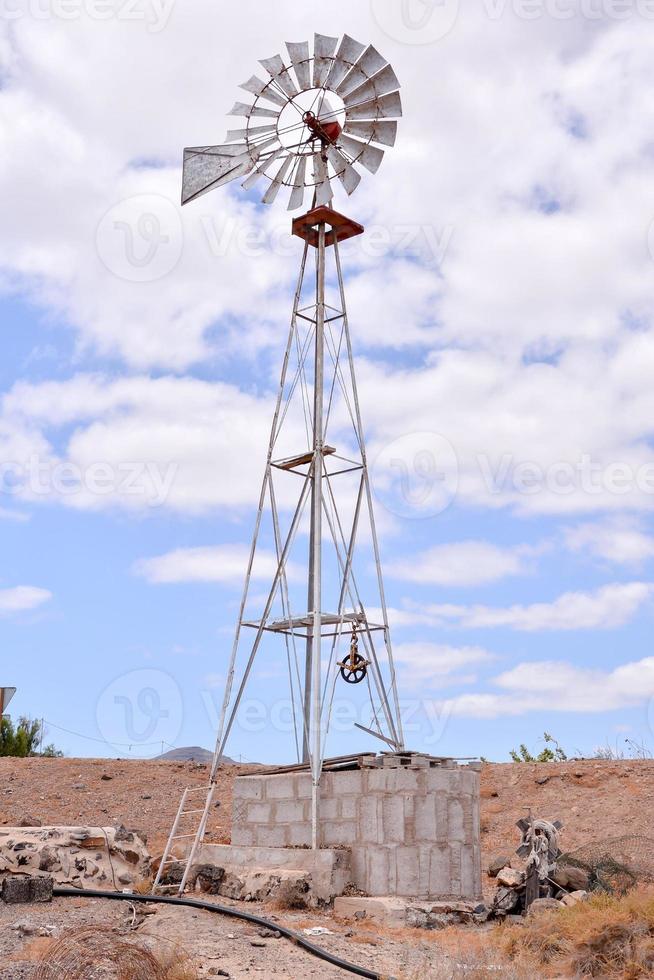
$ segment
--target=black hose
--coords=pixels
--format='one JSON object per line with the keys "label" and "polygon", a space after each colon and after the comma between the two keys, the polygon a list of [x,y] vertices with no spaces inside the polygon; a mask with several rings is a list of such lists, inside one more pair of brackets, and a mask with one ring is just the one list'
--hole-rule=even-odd
{"label": "black hose", "polygon": [[243,920],[270,930],[276,931],[310,953],[337,967],[370,980],[383,980],[382,975],[338,958],[324,949],[312,943],[299,934],[277,923],[238,909],[209,902],[181,897],[106,891],[94,889],[81,889],[55,886],[53,890],[53,897],[78,897],[101,898],[134,902],[149,902],[197,908]]}

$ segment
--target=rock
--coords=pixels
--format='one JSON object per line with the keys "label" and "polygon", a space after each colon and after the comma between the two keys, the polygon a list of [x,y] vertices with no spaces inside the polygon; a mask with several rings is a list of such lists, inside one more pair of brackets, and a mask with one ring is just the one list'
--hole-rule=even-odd
{"label": "rock", "polygon": [[567,888],[576,891],[582,890],[587,892],[589,885],[590,877],[588,872],[581,868],[570,866],[565,869],[567,878]]}
{"label": "rock", "polygon": [[21,827],[41,827],[42,825],[41,821],[29,815],[26,815],[19,821],[18,826]]}
{"label": "rock", "polygon": [[61,870],[61,864],[54,849],[48,847],[44,847],[41,853],[38,866],[40,871],[48,872],[55,870]]}
{"label": "rock", "polygon": [[535,778],[535,783],[538,785],[543,785],[547,783],[550,779],[550,775],[542,775],[544,776],[539,776]]}
{"label": "rock", "polygon": [[588,892],[583,890],[578,890],[563,895],[560,901],[566,906],[572,906],[578,904],[582,901],[586,900],[588,896]]}
{"label": "rock", "polygon": [[534,917],[546,912],[563,908],[562,902],[552,898],[538,898],[533,901],[528,910],[527,916]]}
{"label": "rock", "polygon": [[523,884],[523,874],[509,867],[505,867],[496,875],[498,884],[502,885],[508,888],[516,888]]}
{"label": "rock", "polygon": [[[430,923],[430,914],[424,910],[417,908],[408,908],[406,912],[406,923],[409,928],[428,928]],[[357,914],[355,913],[355,918]]]}
{"label": "rock", "polygon": [[53,895],[53,878],[49,876],[34,876],[29,879],[30,883],[30,901],[37,903],[48,903],[52,901]]}
{"label": "rock", "polygon": [[101,775],[101,780],[104,781],[111,781],[114,777],[110,775],[105,773]]}
{"label": "rock", "polygon": [[497,877],[498,873],[506,867],[510,866],[511,858],[503,856],[498,856],[491,859],[488,866],[487,871],[488,876],[492,878]]}
{"label": "rock", "polygon": [[38,932],[39,927],[35,924],[26,920],[13,923],[10,928],[14,931],[18,932],[20,936],[35,936]]}
{"label": "rock", "polygon": [[254,939],[250,941],[250,945],[254,947],[261,948],[265,948],[267,944],[264,940]]}
{"label": "rock", "polygon": [[496,892],[493,903],[493,911],[497,914],[501,916],[513,911],[518,906],[520,898],[519,894],[513,889],[504,887],[500,887]]}
{"label": "rock", "polygon": [[192,870],[191,876],[191,887],[198,887],[202,893],[216,895],[220,894],[220,887],[225,877],[225,869],[210,864],[196,865]]}
{"label": "rock", "polygon": [[2,899],[7,904],[25,904],[30,902],[30,879],[26,876],[9,876],[4,879],[2,885]]}

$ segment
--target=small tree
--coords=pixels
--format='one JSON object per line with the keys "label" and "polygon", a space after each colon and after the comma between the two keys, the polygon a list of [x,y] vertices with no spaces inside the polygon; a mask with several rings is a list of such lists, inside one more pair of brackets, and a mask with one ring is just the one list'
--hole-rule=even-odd
{"label": "small tree", "polygon": [[64,754],[51,743],[39,750],[39,746],[42,739],[42,722],[21,716],[15,726],[10,717],[3,715],[0,727],[0,756],[7,756],[24,758],[40,755],[48,757],[60,757]]}
{"label": "small tree", "polygon": [[[554,737],[545,731],[543,738],[546,744],[545,748],[537,755],[535,756],[530,753],[525,744],[520,744],[518,750],[511,750],[510,755],[513,761],[517,763],[525,762],[529,763],[546,762],[561,762],[567,760],[567,755]],[[551,743],[555,748],[549,748]]]}

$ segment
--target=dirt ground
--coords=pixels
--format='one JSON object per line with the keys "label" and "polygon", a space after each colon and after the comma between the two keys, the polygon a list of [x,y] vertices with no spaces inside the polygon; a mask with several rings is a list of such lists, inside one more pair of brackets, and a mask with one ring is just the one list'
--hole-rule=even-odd
{"label": "dirt ground", "polygon": [[[170,947],[188,952],[194,965],[190,976],[199,980],[219,975],[244,980],[253,975],[280,980],[295,980],[307,976],[330,980],[340,980],[350,974],[317,958],[283,938],[245,922],[200,910],[149,905],[155,912],[134,929],[132,906],[122,902],[108,902],[96,899],[58,898],[49,906],[0,906],[0,980],[35,980],[39,958],[48,955],[63,932],[92,924],[109,929],[116,935],[165,953]],[[439,934],[422,930],[379,929],[370,923],[340,922],[328,914],[309,912],[274,912],[255,903],[248,903],[245,910],[279,922],[299,932],[317,926],[329,929],[330,934],[310,939],[334,955],[386,976],[410,980],[468,978],[471,961],[470,941],[478,947],[482,936],[477,931],[448,929]],[[495,973],[504,970],[500,956],[494,953],[482,957]],[[216,899],[223,905],[237,904],[223,899]],[[501,976],[513,977],[509,968]],[[54,977],[50,980],[71,980],[67,977]]]}
{"label": "dirt ground", "polygon": [[[63,930],[91,922],[110,927],[140,943],[145,938],[154,945],[177,944],[197,958],[197,978],[213,976],[296,978],[306,975],[331,979],[347,975],[320,961],[282,938],[260,937],[258,927],[201,911],[153,906],[157,913],[146,916],[136,930],[128,928],[134,916],[129,906],[90,899],[60,899],[48,906],[0,906],[0,980],[28,980],[35,976],[37,958]],[[484,865],[497,854],[512,855],[518,842],[515,822],[531,807],[535,816],[563,821],[562,847],[568,851],[589,841],[632,833],[654,836],[654,761],[626,761],[614,762],[592,761],[538,764],[488,764],[482,768],[482,840]],[[194,763],[74,759],[0,759],[0,824],[13,825],[25,818],[36,818],[44,824],[123,824],[146,832],[152,854],[161,850],[185,785],[201,785],[207,778],[206,766]],[[379,929],[370,923],[336,921],[329,913],[272,911],[248,902],[245,910],[272,917],[298,931],[317,925],[331,930],[314,941],[333,953],[387,975],[412,980],[425,977],[452,978],[475,975],[470,957],[485,959],[480,975],[518,976],[495,954],[486,932],[461,928],[436,931]],[[213,813],[208,835],[213,841],[228,842],[233,777],[249,767],[225,767],[219,780],[219,806]],[[14,928],[23,921],[28,929]]]}
{"label": "dirt ground", "polygon": [[[571,850],[588,841],[633,833],[654,837],[654,760],[639,761],[629,760],[614,762],[594,761],[530,764],[486,764],[481,771],[481,821],[484,861],[499,853],[512,854],[518,842],[515,822],[531,807],[535,816],[563,821],[562,841],[563,850]],[[202,785],[207,779],[207,767],[201,764],[159,761],[72,759],[24,759],[0,758],[0,824],[13,825],[26,816],[36,817],[44,824],[122,824],[146,831],[153,856],[163,847],[185,785]],[[213,842],[229,842],[232,781],[237,773],[250,771],[250,767],[228,766],[219,773],[217,798],[221,805],[214,810],[207,836]]]}

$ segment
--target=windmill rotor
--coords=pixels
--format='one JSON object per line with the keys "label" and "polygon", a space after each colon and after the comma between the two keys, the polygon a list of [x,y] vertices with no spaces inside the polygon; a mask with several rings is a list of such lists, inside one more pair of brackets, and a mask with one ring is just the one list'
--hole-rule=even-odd
{"label": "windmill rotor", "polygon": [[182,205],[219,186],[240,178],[246,190],[262,180],[269,181],[261,202],[271,205],[283,187],[289,191],[288,210],[302,207],[307,189],[316,205],[329,204],[333,197],[333,182],[337,179],[349,196],[361,182],[360,168],[376,174],[387,147],[395,144],[398,118],[402,116],[399,82],[389,62],[371,45],[367,46],[345,34],[341,39],[315,34],[312,55],[309,42],[286,42],[288,57],[286,61],[278,54],[259,62],[267,77],[252,76],[239,87],[253,97],[252,102],[237,101],[228,114],[244,119],[244,126],[229,130],[222,145],[186,148],[184,153]]}

